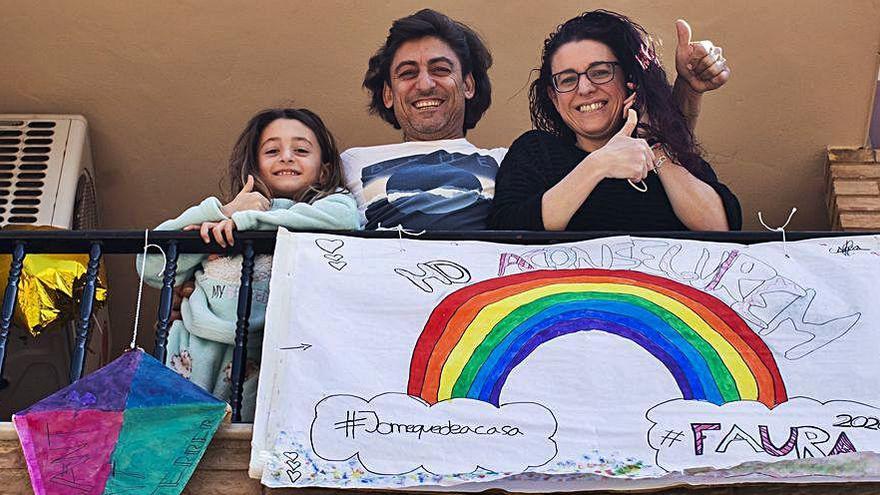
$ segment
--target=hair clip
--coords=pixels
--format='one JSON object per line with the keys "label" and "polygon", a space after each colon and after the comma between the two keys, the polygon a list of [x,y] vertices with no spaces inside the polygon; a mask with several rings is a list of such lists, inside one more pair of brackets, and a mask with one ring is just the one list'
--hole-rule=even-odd
{"label": "hair clip", "polygon": [[646,44],[642,43],[637,54],[636,53],[636,58],[643,70],[647,70],[651,63],[656,60],[656,55],[652,49]]}

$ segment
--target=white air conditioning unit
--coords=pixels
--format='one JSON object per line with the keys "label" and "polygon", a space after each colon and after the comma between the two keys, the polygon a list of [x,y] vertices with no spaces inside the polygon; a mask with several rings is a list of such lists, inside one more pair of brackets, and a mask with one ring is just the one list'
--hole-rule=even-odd
{"label": "white air conditioning unit", "polygon": [[[34,115],[0,114],[0,227],[11,228],[27,225],[56,227],[77,230],[98,229],[99,221],[93,166],[86,118],[78,115]],[[25,329],[10,328],[4,374],[9,385],[0,390],[0,421],[8,420],[11,414],[67,385],[74,338],[74,324],[69,324],[63,329],[47,332],[34,339]],[[94,313],[85,372],[93,370],[106,359],[109,325],[107,305]]]}
{"label": "white air conditioning unit", "polygon": [[98,211],[94,183],[94,173],[85,117],[77,115],[0,115],[0,226],[15,224],[49,225],[76,230],[98,228]]}

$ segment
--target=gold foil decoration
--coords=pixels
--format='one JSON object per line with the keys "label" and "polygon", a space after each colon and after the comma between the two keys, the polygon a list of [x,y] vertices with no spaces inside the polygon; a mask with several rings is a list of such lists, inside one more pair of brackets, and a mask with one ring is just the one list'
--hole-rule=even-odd
{"label": "gold foil decoration", "polygon": [[[32,335],[37,336],[42,332],[54,330],[76,319],[79,315],[89,258],[88,254],[27,254],[24,259],[14,314],[14,325],[27,329]],[[95,306],[96,311],[106,301],[108,296],[105,271],[102,263],[99,268],[99,272],[96,289]],[[5,293],[12,256],[7,254],[0,256],[0,286]],[[2,231],[17,230],[61,230],[50,227],[17,227],[6,227]]]}

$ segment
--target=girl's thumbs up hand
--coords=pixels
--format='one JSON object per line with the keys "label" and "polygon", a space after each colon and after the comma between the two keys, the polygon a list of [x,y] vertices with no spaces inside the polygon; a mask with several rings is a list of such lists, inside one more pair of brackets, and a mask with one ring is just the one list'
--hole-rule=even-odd
{"label": "girl's thumbs up hand", "polygon": [[254,180],[253,176],[249,175],[242,189],[234,199],[227,204],[221,207],[221,212],[227,217],[231,217],[232,214],[239,211],[249,211],[253,210],[262,211],[267,211],[271,205],[271,201],[260,193],[254,191]]}

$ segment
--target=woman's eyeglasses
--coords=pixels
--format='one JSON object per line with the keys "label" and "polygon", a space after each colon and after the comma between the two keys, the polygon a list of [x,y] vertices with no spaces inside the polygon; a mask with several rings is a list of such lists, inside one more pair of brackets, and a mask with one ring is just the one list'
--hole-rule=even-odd
{"label": "woman's eyeglasses", "polygon": [[578,72],[572,69],[568,69],[552,75],[551,77],[553,86],[557,93],[563,93],[570,92],[576,89],[582,75],[586,75],[589,81],[595,85],[605,84],[613,80],[615,73],[615,66],[621,65],[617,62],[603,62],[591,63],[584,72]]}

